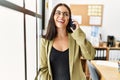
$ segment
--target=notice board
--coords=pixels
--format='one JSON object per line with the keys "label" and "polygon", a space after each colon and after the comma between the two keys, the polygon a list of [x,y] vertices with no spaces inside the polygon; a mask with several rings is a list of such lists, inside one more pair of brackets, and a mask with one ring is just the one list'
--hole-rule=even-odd
{"label": "notice board", "polygon": [[72,13],[72,17],[77,19],[77,20],[81,26],[102,26],[103,14],[103,5],[101,4],[70,4],[71,11]]}

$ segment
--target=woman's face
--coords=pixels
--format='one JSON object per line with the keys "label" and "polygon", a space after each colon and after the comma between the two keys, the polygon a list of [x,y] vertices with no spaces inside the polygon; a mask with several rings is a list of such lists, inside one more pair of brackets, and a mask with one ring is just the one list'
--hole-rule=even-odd
{"label": "woman's face", "polygon": [[69,14],[70,16],[68,9],[64,6],[59,6],[56,10],[54,16],[54,18],[55,24],[57,28],[61,28],[62,30],[62,28],[66,29],[67,26],[69,21]]}

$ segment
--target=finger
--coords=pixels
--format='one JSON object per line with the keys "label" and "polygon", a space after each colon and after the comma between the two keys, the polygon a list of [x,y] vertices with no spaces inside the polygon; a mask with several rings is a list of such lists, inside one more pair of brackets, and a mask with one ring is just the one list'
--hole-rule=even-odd
{"label": "finger", "polygon": [[74,31],[72,27],[69,28],[73,31]]}

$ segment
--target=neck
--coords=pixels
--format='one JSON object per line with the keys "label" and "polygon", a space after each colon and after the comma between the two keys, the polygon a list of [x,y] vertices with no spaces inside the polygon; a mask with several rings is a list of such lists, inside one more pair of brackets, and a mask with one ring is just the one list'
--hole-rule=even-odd
{"label": "neck", "polygon": [[62,30],[64,29],[59,29],[57,35],[58,38],[63,38],[68,36],[67,31],[66,33],[66,29]]}

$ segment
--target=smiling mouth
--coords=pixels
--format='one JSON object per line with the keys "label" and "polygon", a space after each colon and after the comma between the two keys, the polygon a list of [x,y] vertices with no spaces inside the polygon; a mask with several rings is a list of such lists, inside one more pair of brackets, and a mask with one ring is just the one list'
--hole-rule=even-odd
{"label": "smiling mouth", "polygon": [[62,20],[57,20],[58,23],[62,23],[62,24],[66,21]]}

